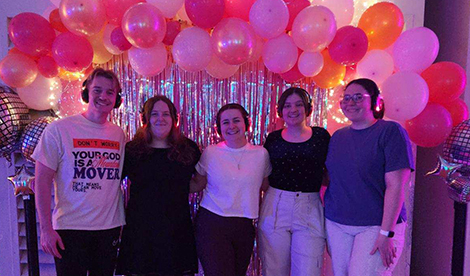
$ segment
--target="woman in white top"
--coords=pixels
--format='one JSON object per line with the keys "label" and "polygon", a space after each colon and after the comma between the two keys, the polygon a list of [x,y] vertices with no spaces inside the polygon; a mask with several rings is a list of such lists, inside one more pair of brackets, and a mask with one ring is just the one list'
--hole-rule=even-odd
{"label": "woman in white top", "polygon": [[244,276],[248,267],[253,248],[255,235],[255,229],[252,221],[258,217],[260,190],[268,185],[267,178],[271,171],[268,153],[263,147],[251,145],[247,140],[245,133],[249,127],[248,113],[241,105],[232,103],[224,106],[218,112],[216,120],[217,130],[224,140],[216,145],[210,145],[203,153],[199,162],[196,167],[197,174],[192,183],[191,190],[193,192],[204,190],[203,196],[197,216],[195,228],[197,252],[206,276]]}

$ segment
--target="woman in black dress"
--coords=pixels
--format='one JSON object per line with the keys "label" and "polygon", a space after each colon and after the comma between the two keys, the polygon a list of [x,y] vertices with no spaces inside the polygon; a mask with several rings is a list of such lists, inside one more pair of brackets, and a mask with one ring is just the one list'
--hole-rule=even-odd
{"label": "woman in black dress", "polygon": [[177,124],[178,119],[176,108],[170,100],[163,96],[156,96],[149,99],[145,104],[142,118],[143,122],[143,127],[139,129],[133,140],[126,145],[125,161],[122,177],[127,176],[131,182],[130,197],[126,214],[126,223],[123,232],[116,274],[159,275],[187,275],[197,273],[198,267],[194,237],[188,200],[189,184],[200,156],[200,152],[196,144],[192,141],[180,134]]}

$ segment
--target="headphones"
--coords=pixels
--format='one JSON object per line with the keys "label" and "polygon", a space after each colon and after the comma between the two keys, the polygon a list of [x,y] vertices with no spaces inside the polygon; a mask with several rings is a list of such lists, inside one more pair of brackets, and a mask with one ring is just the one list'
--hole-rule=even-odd
{"label": "headphones", "polygon": [[[83,82],[81,95],[82,99],[85,103],[89,103],[89,92],[87,86],[88,79],[87,79]],[[115,104],[113,108],[119,108],[122,102],[122,98],[121,95],[122,89],[119,89],[119,91],[117,91],[116,97]]]}
{"label": "headphones", "polygon": [[[164,96],[154,96],[153,98],[159,98],[153,102],[153,106],[154,105],[159,101],[161,101],[168,105],[168,107],[170,111],[172,119],[172,121],[174,117],[175,119],[174,125],[178,126],[179,118],[176,108],[173,103],[172,105],[174,106],[172,107],[162,98],[167,98]],[[150,100],[153,99],[151,98],[146,101],[140,111],[140,115],[143,126],[150,122],[148,122],[146,117],[145,116],[145,109],[146,105],[150,104]]]}
{"label": "headphones", "polygon": [[[285,96],[286,98],[294,94],[299,94],[296,92],[301,91],[302,95],[303,93],[307,99],[307,104],[305,107],[305,112],[307,117],[310,116],[313,110],[313,105],[311,96],[305,89],[297,87],[292,87],[283,92],[283,94],[289,90],[292,89],[293,91],[289,96]],[[282,110],[280,110],[279,103],[280,99],[278,102],[277,109],[277,113],[279,118],[282,118]],[[284,103],[285,105],[285,101],[284,99]],[[281,96],[282,98],[282,93]]]}
{"label": "headphones", "polygon": [[220,108],[216,116],[216,130],[219,135],[222,136],[220,120],[221,114],[225,111],[230,109],[239,110],[241,114],[245,124],[245,131],[249,131],[251,123],[249,118],[249,114],[244,107],[239,104],[235,103],[225,104],[221,109]]}

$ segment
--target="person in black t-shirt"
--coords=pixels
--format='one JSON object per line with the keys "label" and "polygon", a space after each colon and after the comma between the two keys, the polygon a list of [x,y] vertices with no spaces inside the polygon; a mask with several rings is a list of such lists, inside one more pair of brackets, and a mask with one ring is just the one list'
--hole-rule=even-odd
{"label": "person in black t-shirt", "polygon": [[326,237],[324,227],[324,216],[319,194],[324,174],[325,163],[330,136],[324,128],[306,126],[306,118],[312,113],[312,105],[309,94],[303,89],[299,88],[288,88],[281,96],[279,100],[277,110],[279,116],[285,120],[286,128],[270,133],[264,146],[268,150],[273,171],[269,177],[270,186],[267,191],[262,204],[259,225],[259,234],[260,254],[263,265],[263,275],[272,276],[277,276],[321,275],[321,270]]}

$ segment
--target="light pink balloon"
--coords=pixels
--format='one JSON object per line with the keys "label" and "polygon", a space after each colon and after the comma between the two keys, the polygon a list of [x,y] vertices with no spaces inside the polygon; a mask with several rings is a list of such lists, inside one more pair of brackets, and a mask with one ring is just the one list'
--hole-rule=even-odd
{"label": "light pink balloon", "polygon": [[211,41],[213,52],[225,63],[232,65],[239,65],[249,60],[253,54],[256,41],[256,35],[251,26],[246,22],[238,18],[226,18],[221,21],[214,29],[211,37]]}
{"label": "light pink balloon", "polygon": [[292,28],[292,37],[296,45],[301,49],[305,51],[313,51],[317,52],[321,51],[331,43],[337,31],[334,15],[328,8],[321,6],[309,6],[300,12],[295,19]]}
{"label": "light pink balloon", "polygon": [[252,6],[255,1],[256,0],[225,0],[225,11],[228,17],[237,17],[245,21],[249,21],[249,13]]}
{"label": "light pink balloon", "polygon": [[24,87],[30,85],[34,81],[38,74],[38,70],[35,62],[30,58],[22,54],[9,54],[0,61],[0,76],[4,83],[12,87],[19,88]]}
{"label": "light pink balloon", "polygon": [[21,88],[17,89],[18,94],[21,100],[30,108],[36,110],[45,110],[50,109],[56,106],[59,100],[60,96],[62,92],[62,87],[60,79],[58,77],[52,78],[46,78],[39,73],[35,80],[28,86]]}
{"label": "light pink balloon", "polygon": [[60,17],[64,25],[73,33],[79,35],[91,36],[100,32],[106,22],[106,10],[103,1],[99,0],[62,0],[59,7],[59,11]]}
{"label": "light pink balloon", "polygon": [[20,51],[33,56],[43,56],[48,54],[51,50],[52,44],[56,36],[54,30],[48,21],[40,15],[33,13],[27,12],[25,13],[21,13],[12,18],[8,27],[8,33],[12,42]]}
{"label": "light pink balloon", "polygon": [[38,70],[44,77],[48,78],[52,78],[58,76],[59,72],[59,68],[57,64],[52,57],[48,56],[44,56],[39,59],[37,63]]}
{"label": "light pink balloon", "polygon": [[323,68],[324,62],[322,54],[318,52],[303,52],[300,56],[298,62],[298,66],[300,73],[307,77],[311,77],[315,76],[320,73]]}
{"label": "light pink balloon", "polygon": [[256,33],[262,37],[267,39],[274,38],[284,32],[288,23],[289,19],[289,12],[287,6],[283,0],[257,0],[253,5],[250,11],[249,17],[251,25],[252,25]]}
{"label": "light pink balloon", "polygon": [[156,6],[163,14],[166,18],[173,18],[177,13],[179,9],[183,6],[184,2],[184,0],[147,0],[147,2]]}
{"label": "light pink balloon", "polygon": [[168,53],[163,43],[159,43],[151,48],[142,49],[134,47],[128,51],[128,57],[131,65],[134,70],[138,73],[144,76],[154,76],[162,72],[165,68],[167,64]]}
{"label": "light pink balloon", "polygon": [[215,27],[222,19],[224,15],[225,4],[223,0],[185,0],[185,6],[186,12],[189,18],[193,23],[195,25],[201,28],[207,29]]}
{"label": "light pink balloon", "polygon": [[114,29],[119,26],[108,24],[107,24],[103,32],[103,43],[105,47],[111,54],[115,55],[119,55],[123,53],[119,48],[112,44],[111,39],[111,34]]}
{"label": "light pink balloon", "polygon": [[107,19],[108,17],[109,24],[117,25],[121,25],[121,23],[124,13],[131,7],[136,4],[141,2],[145,2],[145,0],[103,0],[106,11]]}
{"label": "light pink balloon", "polygon": [[239,65],[232,65],[225,63],[214,54],[213,54],[210,62],[206,68],[205,69],[208,74],[217,79],[223,79],[228,78],[234,75],[238,70],[239,69]]}
{"label": "light pink balloon", "polygon": [[172,50],[173,57],[178,66],[187,71],[194,72],[202,70],[209,64],[212,56],[212,52],[209,33],[198,27],[191,27],[181,31],[175,39]]}
{"label": "light pink balloon", "polygon": [[422,72],[434,62],[438,54],[439,48],[439,41],[435,33],[431,30],[425,27],[418,27],[406,31],[400,35],[394,45],[393,52],[393,57],[396,68],[400,71],[412,71],[418,73]]}
{"label": "light pink balloon", "polygon": [[83,70],[87,68],[91,65],[93,58],[93,49],[91,43],[84,37],[76,35],[70,32],[66,32],[59,35],[55,40],[52,47],[52,55],[57,64],[64,69],[68,71],[74,72],[78,72]]}
{"label": "light pink balloon", "polygon": [[385,104],[385,116],[394,120],[403,121],[411,119],[418,115],[426,106],[429,96],[429,90],[427,84],[421,76],[413,72],[408,72],[398,72],[389,77],[382,85],[382,94]]}
{"label": "light pink balloon", "polygon": [[82,101],[81,94],[83,86],[81,81],[75,81],[64,84],[64,88],[58,103],[59,115],[61,117],[66,117],[82,113],[87,110],[88,104]]}
{"label": "light pink balloon", "polygon": [[388,77],[392,75],[394,68],[393,58],[386,51],[382,50],[376,50],[376,49],[368,52],[364,58],[358,63],[356,69],[358,77],[371,79],[379,85],[383,83]]}
{"label": "light pink balloon", "polygon": [[164,17],[160,10],[151,4],[145,3],[140,3],[133,6],[127,10],[123,17],[122,24],[122,29],[125,36],[132,45],[139,48],[150,48],[162,41],[166,33],[166,22]]}
{"label": "light pink balloon", "polygon": [[286,34],[282,34],[275,38],[268,40],[263,47],[263,51],[262,55],[265,66],[271,71],[275,73],[283,73],[288,71],[296,64],[298,57],[298,49],[294,43],[291,37]]}
{"label": "light pink balloon", "polygon": [[354,12],[355,11],[354,6],[354,0],[311,0],[312,5],[318,5],[326,7],[332,11],[335,17],[336,23],[338,28],[345,26],[350,24],[353,18]]}

